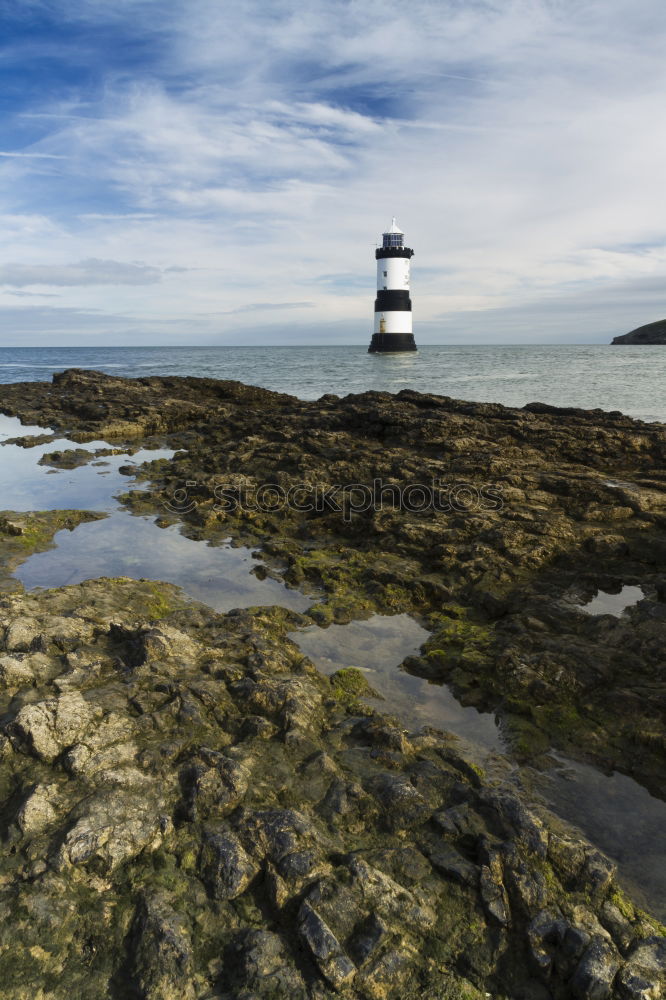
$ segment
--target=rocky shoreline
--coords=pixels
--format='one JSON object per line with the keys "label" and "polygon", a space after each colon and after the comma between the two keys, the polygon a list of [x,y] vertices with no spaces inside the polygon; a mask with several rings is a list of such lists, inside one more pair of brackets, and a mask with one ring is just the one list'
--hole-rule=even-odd
{"label": "rocky shoreline", "polygon": [[[306,616],[271,607],[218,614],[167,584],[110,578],[26,595],[9,574],[18,559],[49,544],[50,533],[90,515],[77,511],[22,515],[7,511],[0,523],[4,571],[1,595],[3,853],[0,902],[4,912],[0,966],[3,997],[220,998],[426,997],[513,1000],[657,1000],[666,985],[666,930],[620,891],[609,859],[524,798],[510,760],[538,762],[552,748],[632,776],[664,798],[666,444],[664,427],[609,413],[533,405],[519,410],[409,392],[302,400],[233,382],[185,378],[122,379],[74,369],[47,382],[3,386],[0,410],[82,442],[103,440],[118,446],[160,443],[178,454],[138,468],[145,489],[128,491],[123,503],[213,545],[228,537],[261,549],[267,572],[319,594]],[[498,712],[512,755],[487,774],[471,763],[448,734],[430,728],[414,734],[365,703],[363,674],[348,670],[330,679],[320,674],[286,635],[297,627],[409,611],[433,634],[409,671],[451,684],[464,701]],[[614,592],[631,584],[645,596],[621,617],[588,615],[581,607],[598,590]],[[377,490],[431,485],[438,481],[437,505],[378,503]],[[331,498],[321,509],[279,502],[294,489]],[[275,509],[252,502],[261,486],[274,489]],[[67,469],[86,457],[64,453],[44,458]]]}

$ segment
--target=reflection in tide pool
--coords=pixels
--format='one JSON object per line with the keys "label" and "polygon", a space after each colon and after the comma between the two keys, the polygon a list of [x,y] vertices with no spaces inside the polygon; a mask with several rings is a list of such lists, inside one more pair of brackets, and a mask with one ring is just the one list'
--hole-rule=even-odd
{"label": "reflection in tide pool", "polygon": [[609,614],[618,617],[629,607],[643,599],[645,595],[641,587],[625,585],[618,593],[612,593],[601,590],[587,603],[579,606],[579,609],[591,615],[598,615]]}
{"label": "reflection in tide pool", "polygon": [[258,578],[250,572],[259,563],[246,547],[214,546],[187,538],[179,533],[176,525],[160,529],[152,518],[135,516],[119,511],[102,520],[79,525],[74,531],[59,531],[55,537],[56,548],[32,555],[14,573],[27,589],[38,587],[58,587],[104,576],[112,577],[123,576],[167,581],[181,587],[190,596],[221,612],[240,607],[278,604],[301,612],[312,604],[312,599],[295,590],[290,590],[278,580]]}
{"label": "reflection in tide pool", "polygon": [[320,670],[329,674],[343,667],[353,666],[362,669],[368,681],[384,700],[378,706],[380,710],[399,715],[404,724],[414,729],[427,725],[447,730],[464,739],[490,750],[502,747],[499,731],[492,715],[461,705],[445,685],[435,684],[397,669],[406,656],[416,653],[430,635],[407,614],[392,616],[375,615],[366,621],[356,621],[346,625],[331,625],[326,628],[314,626],[292,633],[291,637]]}
{"label": "reflection in tide pool", "polygon": [[630,777],[617,773],[606,775],[591,766],[553,755],[559,764],[549,772],[530,772],[530,782],[543,796],[551,810],[578,827],[588,839],[617,862],[620,882],[643,905],[662,920],[666,918],[666,803],[654,797]]}
{"label": "reflection in tide pool", "polygon": [[[112,447],[102,440],[80,444],[61,437],[29,448],[1,443],[9,438],[50,433],[46,428],[22,426],[18,419],[0,415],[0,508],[15,511],[70,509],[83,509],[95,511],[110,511],[118,508],[118,504],[113,498],[114,493],[127,490],[128,477],[119,473],[117,468],[128,464],[128,452],[104,456],[98,460],[93,454],[96,449]],[[91,463],[72,469],[56,469],[38,464],[43,454],[77,448],[91,452]],[[131,463],[136,464],[173,456],[174,451],[165,449],[142,449],[131,455]]]}
{"label": "reflection in tide pool", "polygon": [[[222,612],[241,606],[278,604],[299,611],[305,610],[313,600],[275,580],[258,578],[250,571],[259,564],[246,547],[212,546],[183,537],[177,527],[159,528],[152,517],[136,517],[120,508],[113,495],[127,489],[129,480],[117,470],[128,463],[128,453],[104,456],[102,465],[88,464],[74,469],[57,470],[37,464],[44,453],[82,447],[91,452],[110,445],[103,441],[89,442],[84,446],[62,438],[28,448],[1,443],[8,438],[47,432],[43,427],[23,427],[17,419],[0,415],[0,493],[2,509],[18,511],[57,509],[82,509],[109,513],[105,519],[80,525],[73,531],[63,530],[54,535],[55,548],[28,557],[13,574],[27,588],[63,586],[103,576],[124,576],[168,581],[182,587],[188,595]],[[130,457],[133,465],[174,455],[172,449],[139,450]]]}

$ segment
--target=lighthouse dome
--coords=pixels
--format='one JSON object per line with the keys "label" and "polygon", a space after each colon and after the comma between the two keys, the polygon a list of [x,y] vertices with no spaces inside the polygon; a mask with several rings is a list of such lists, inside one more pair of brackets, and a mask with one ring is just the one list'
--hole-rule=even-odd
{"label": "lighthouse dome", "polygon": [[398,227],[395,216],[393,217],[391,227],[383,233],[383,247],[402,247],[404,242],[404,232]]}

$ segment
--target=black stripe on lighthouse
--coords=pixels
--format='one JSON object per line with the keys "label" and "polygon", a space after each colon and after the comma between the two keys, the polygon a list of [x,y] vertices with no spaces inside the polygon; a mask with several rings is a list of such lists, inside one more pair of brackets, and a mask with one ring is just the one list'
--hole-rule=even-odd
{"label": "black stripe on lighthouse", "polygon": [[411,311],[412,307],[409,291],[403,290],[378,290],[374,308],[375,312],[402,311]]}
{"label": "black stripe on lighthouse", "polygon": [[414,254],[413,249],[404,247],[382,247],[375,250],[375,258],[378,260],[392,258],[403,258],[410,259]]}

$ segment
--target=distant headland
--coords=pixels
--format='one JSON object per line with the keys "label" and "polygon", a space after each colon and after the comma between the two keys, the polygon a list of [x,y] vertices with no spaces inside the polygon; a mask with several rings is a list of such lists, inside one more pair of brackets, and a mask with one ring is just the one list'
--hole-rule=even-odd
{"label": "distant headland", "polygon": [[638,344],[666,345],[666,318],[640,327],[626,334],[615,337],[610,344],[614,345],[629,344],[629,345]]}

